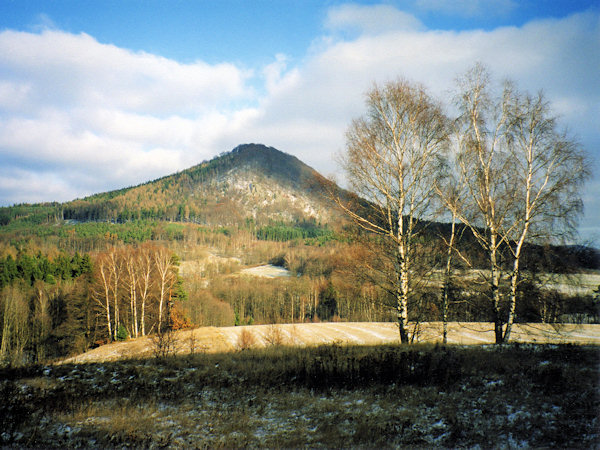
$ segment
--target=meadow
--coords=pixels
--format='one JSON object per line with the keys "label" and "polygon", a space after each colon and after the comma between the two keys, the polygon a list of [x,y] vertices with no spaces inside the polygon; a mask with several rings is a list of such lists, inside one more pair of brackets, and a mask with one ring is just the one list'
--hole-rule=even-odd
{"label": "meadow", "polygon": [[282,345],[223,353],[198,352],[174,356],[137,358],[98,363],[27,366],[0,370],[0,394],[5,400],[0,406],[1,445],[11,448],[82,448],[95,447],[186,448],[279,447],[429,448],[468,447],[498,448],[531,447],[572,448],[597,448],[600,444],[599,352],[596,346],[517,344],[498,346],[385,345],[359,346],[333,344],[307,347],[290,347]]}

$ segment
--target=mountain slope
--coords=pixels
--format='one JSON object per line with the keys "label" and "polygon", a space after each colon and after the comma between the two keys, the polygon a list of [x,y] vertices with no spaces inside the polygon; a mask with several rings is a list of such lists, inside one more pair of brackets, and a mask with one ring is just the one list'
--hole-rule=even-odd
{"label": "mountain slope", "polygon": [[314,170],[296,158],[271,147],[257,144],[244,144],[212,160],[172,175],[134,187],[104,193],[66,203],[63,209],[63,218],[83,221],[100,220],[123,221],[134,219],[148,219],[189,221],[210,225],[231,225],[249,219],[264,223],[268,221],[297,221],[312,220],[326,222],[332,218],[332,204],[324,194],[324,186],[334,186]]}

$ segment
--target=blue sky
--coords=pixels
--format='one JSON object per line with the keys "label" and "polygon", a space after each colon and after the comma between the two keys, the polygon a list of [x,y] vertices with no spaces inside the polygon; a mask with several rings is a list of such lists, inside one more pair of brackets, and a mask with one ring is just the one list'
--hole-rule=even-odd
{"label": "blue sky", "polygon": [[[425,84],[434,94],[446,99],[456,77],[481,60],[498,80],[508,77],[528,92],[543,89],[564,126],[589,150],[597,170],[600,157],[600,49],[599,13],[598,1],[432,0],[357,2],[297,0],[263,1],[122,0],[118,1],[0,0],[0,205],[51,200],[63,201],[152,179],[185,168],[246,142],[260,142],[294,154],[323,173],[341,176],[333,155],[343,150],[345,128],[364,109],[364,92],[373,84],[402,76]],[[600,185],[597,176],[585,188],[586,213],[581,226],[582,237],[600,242]]]}
{"label": "blue sky", "polygon": [[[0,27],[4,29],[39,31],[45,27],[57,28],[75,34],[83,32],[93,36],[102,43],[110,43],[136,51],[144,51],[185,62],[201,59],[210,63],[233,61],[252,66],[266,63],[278,52],[300,59],[304,56],[312,41],[321,34],[327,32],[326,19],[331,8],[353,2],[326,0],[214,0],[210,1],[176,0],[114,0],[110,1],[54,0],[0,0]],[[461,1],[432,0],[428,1],[361,1],[353,3],[373,6],[381,4],[390,5],[414,15],[429,29],[448,30],[482,29],[489,30],[502,26],[520,26],[534,19],[563,17],[574,12],[598,8],[596,0],[496,1],[475,0]]]}

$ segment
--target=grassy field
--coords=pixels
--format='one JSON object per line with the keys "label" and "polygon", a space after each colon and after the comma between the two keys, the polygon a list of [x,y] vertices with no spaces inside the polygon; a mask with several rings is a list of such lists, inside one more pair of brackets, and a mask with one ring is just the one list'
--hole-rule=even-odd
{"label": "grassy field", "polygon": [[162,358],[126,359],[111,362],[30,367],[0,370],[0,394],[4,400],[0,406],[0,438],[4,447],[32,447],[94,448],[98,447],[187,448],[250,447],[395,447],[596,448],[600,447],[599,348],[592,346],[520,344],[505,346],[437,346],[411,345],[288,347],[274,344],[266,348],[224,353],[199,353]]}

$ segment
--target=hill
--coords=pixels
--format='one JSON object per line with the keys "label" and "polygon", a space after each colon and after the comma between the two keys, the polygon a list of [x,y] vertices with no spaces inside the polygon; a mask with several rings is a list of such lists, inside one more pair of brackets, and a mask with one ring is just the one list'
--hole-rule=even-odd
{"label": "hill", "polygon": [[257,144],[244,144],[215,158],[180,172],[137,186],[95,195],[63,204],[62,216],[66,220],[89,221],[106,220],[117,222],[142,219],[188,222],[212,226],[229,226],[251,220],[261,223],[273,222],[328,221],[331,217],[331,205],[323,195],[323,185],[328,183],[321,175],[295,157],[271,147]]}
{"label": "hill", "polygon": [[273,148],[258,144],[243,144],[209,161],[205,161],[186,170],[135,186],[98,194],[60,204],[56,202],[33,205],[18,205],[8,208],[0,208],[0,225],[6,225],[16,221],[27,221],[34,224],[64,220],[83,222],[96,221],[124,222],[142,219],[189,222],[205,225],[229,226],[251,220],[261,223],[273,222],[330,221],[333,215],[331,202],[323,195],[325,186],[339,189],[313,169],[295,157]]}

